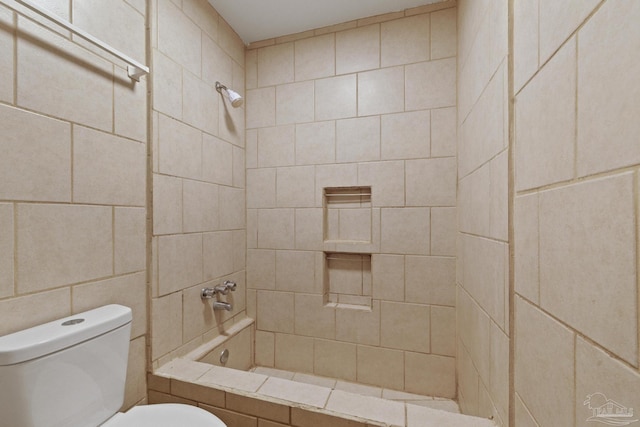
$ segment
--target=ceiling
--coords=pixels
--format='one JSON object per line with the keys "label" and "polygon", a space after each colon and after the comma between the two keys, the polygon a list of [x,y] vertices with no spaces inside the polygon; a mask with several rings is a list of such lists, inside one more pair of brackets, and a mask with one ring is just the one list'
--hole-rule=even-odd
{"label": "ceiling", "polygon": [[279,36],[287,35],[362,18],[439,2],[444,0],[208,0],[214,7],[239,35],[246,44]]}

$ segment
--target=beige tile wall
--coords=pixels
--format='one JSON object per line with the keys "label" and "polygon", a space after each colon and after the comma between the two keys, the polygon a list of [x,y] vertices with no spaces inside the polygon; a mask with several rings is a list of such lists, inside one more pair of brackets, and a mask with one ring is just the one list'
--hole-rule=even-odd
{"label": "beige tile wall", "polygon": [[[640,5],[616,0],[573,2],[540,1],[516,1],[514,13],[515,177],[514,224],[515,262],[515,417],[523,425],[553,425],[584,426],[593,412],[584,403],[592,393],[599,393],[627,408],[637,408],[640,383],[638,344],[638,247],[640,148],[637,137],[637,121],[628,119],[640,114],[640,104],[635,96],[640,90],[640,83],[631,76],[639,72],[640,32],[636,23],[640,17]],[[534,374],[540,370],[547,372],[543,377]]]}
{"label": "beige tile wall", "polygon": [[509,425],[509,227],[508,131],[509,127],[508,102],[508,0],[481,2],[467,0],[458,2],[458,116],[458,172],[457,309],[457,386],[459,403],[464,413],[493,418],[498,425]]}
{"label": "beige tile wall", "polygon": [[[246,52],[247,126],[247,274],[248,298],[257,304],[256,358],[257,364],[333,376],[410,392],[455,397],[455,333],[456,103],[456,10],[450,2],[435,7],[360,21],[254,44]],[[338,280],[339,275],[325,274],[323,248],[329,252],[372,252],[370,285],[360,269],[347,272],[358,275],[358,291],[345,285],[342,290],[362,296],[339,295],[358,305],[353,308],[326,306],[326,279]],[[343,209],[324,226],[323,193],[324,187],[371,187],[371,205]],[[358,244],[323,243],[323,238],[367,241]]]}
{"label": "beige tile wall", "polygon": [[[127,77],[125,64],[79,40],[52,24],[42,25],[33,21],[33,14],[11,2],[16,11],[0,5],[0,222],[0,334],[5,334],[111,303],[124,304],[134,310],[125,402],[125,408],[146,400],[147,295],[146,276],[146,233],[147,79],[134,83]],[[145,9],[136,2],[104,0],[81,1],[61,0],[56,2],[35,1],[68,19],[72,10],[73,23],[139,60],[145,62]]]}
{"label": "beige tile wall", "polygon": [[[209,4],[206,0],[186,0],[179,2],[156,0],[150,2],[152,57],[154,67],[152,116],[153,122],[153,213],[151,311],[151,362],[156,367],[218,335],[223,324],[230,324],[246,314],[245,260],[246,244],[245,198],[245,106],[236,109],[215,90],[215,82],[219,81],[244,96],[244,46],[240,39]],[[200,289],[217,285],[225,280],[234,280],[238,286],[235,292],[220,298],[233,304],[233,312],[212,311],[211,301],[204,302],[200,297]]]}

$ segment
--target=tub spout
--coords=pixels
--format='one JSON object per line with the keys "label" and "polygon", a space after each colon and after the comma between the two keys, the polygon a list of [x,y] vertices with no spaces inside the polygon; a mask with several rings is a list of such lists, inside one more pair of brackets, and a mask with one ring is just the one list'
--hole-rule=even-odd
{"label": "tub spout", "polygon": [[216,310],[222,310],[231,311],[232,309],[232,304],[225,302],[220,301],[217,301],[213,302],[213,309]]}

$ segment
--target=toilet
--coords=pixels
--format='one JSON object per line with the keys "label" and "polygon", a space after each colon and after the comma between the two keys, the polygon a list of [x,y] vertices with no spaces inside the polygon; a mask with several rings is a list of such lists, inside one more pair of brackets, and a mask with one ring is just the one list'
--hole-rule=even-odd
{"label": "toilet", "polygon": [[0,338],[0,427],[205,427],[227,427],[220,419],[203,409],[183,404],[164,404],[137,406],[124,413],[118,413],[124,401],[124,396],[132,316],[131,309],[120,305],[109,305],[5,336]]}

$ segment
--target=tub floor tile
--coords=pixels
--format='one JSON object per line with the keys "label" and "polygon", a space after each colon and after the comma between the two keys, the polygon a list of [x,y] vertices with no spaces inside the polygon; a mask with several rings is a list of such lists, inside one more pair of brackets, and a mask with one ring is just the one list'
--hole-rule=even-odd
{"label": "tub floor tile", "polygon": [[292,379],[293,381],[303,383],[315,385],[332,389],[336,387],[336,380],[332,378],[317,376],[308,374],[300,373],[295,373]]}
{"label": "tub floor tile", "polygon": [[264,375],[271,377],[281,378],[283,379],[292,380],[295,374],[294,372],[285,371],[283,370],[265,367],[256,367],[251,369],[251,372]]}
{"label": "tub floor tile", "polygon": [[395,426],[405,426],[405,404],[375,397],[358,395],[348,392],[337,390],[333,390],[325,409],[362,418],[383,422]]}
{"label": "tub floor tile", "polygon": [[492,421],[487,419],[453,413],[426,407],[407,404],[407,427],[441,427],[445,426],[450,427],[496,427]]}
{"label": "tub floor tile", "polygon": [[359,394],[365,396],[382,397],[382,388],[354,383],[342,381],[337,381],[335,389],[348,392]]}
{"label": "tub floor tile", "polygon": [[331,388],[322,387],[315,385],[300,383],[273,377],[270,377],[259,389],[260,393],[268,396],[283,399],[289,401],[312,406],[323,409],[331,392]]}
{"label": "tub floor tile", "polygon": [[209,385],[216,385],[231,389],[252,392],[257,391],[260,387],[269,377],[264,375],[227,368],[219,367],[214,366],[214,367],[196,381],[198,384]]}

